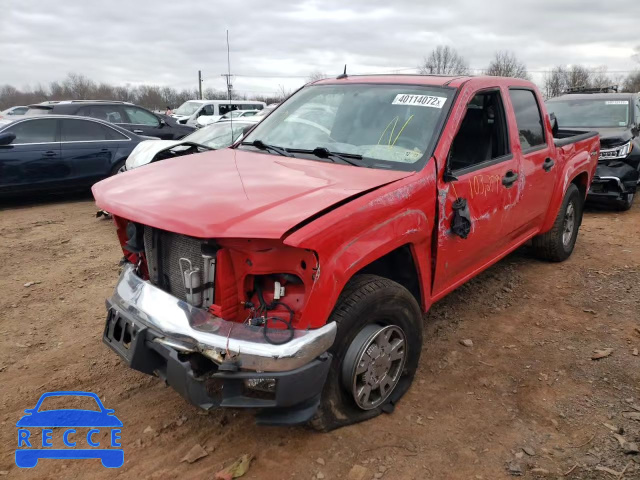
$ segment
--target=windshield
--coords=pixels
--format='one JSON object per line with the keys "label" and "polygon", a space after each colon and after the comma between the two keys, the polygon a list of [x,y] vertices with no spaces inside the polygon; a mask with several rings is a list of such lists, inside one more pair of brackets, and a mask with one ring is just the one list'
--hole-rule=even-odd
{"label": "windshield", "polygon": [[[183,142],[193,142],[214,149],[218,149],[227,147],[236,141],[242,134],[244,128],[249,124],[245,123],[237,123],[225,122],[223,123],[215,123],[200,129],[182,139]],[[233,128],[233,138],[231,134]]]}
{"label": "windshield", "polygon": [[609,100],[601,98],[597,99],[570,99],[547,102],[548,110],[556,116],[560,128],[569,127],[602,127],[600,128],[627,127],[629,120],[629,100],[613,99]]}
{"label": "windshield", "polygon": [[189,116],[196,112],[200,107],[202,103],[192,101],[188,101],[184,103],[172,113],[179,115]]}
{"label": "windshield", "polygon": [[[319,147],[334,153],[361,155],[367,167],[389,168],[414,170],[424,155],[431,148],[453,96],[453,89],[407,85],[352,84],[348,85],[316,85],[305,88],[289,99],[256,127],[246,138],[246,142],[260,141],[265,144],[287,149],[313,150]],[[254,148],[246,144],[243,148]]]}

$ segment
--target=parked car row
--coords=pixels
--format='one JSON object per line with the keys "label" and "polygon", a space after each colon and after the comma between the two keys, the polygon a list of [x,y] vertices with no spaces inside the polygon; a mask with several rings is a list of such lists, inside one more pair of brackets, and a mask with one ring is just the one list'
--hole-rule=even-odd
{"label": "parked car row", "polygon": [[131,104],[119,102],[74,101],[70,102],[51,102],[30,106],[24,115],[16,116],[17,120],[0,125],[0,195],[6,196],[32,192],[59,192],[88,188],[96,182],[120,171],[131,169],[162,159],[226,147],[241,137],[245,130],[260,120],[254,115],[228,122],[219,122],[198,130],[178,123],[172,118],[153,113]]}

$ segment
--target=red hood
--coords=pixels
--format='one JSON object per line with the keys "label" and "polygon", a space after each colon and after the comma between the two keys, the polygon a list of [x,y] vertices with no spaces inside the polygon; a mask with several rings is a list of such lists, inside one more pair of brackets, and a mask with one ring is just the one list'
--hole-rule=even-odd
{"label": "red hood", "polygon": [[287,231],[311,216],[335,204],[359,193],[407,177],[413,173],[359,167],[278,156],[233,149],[225,149],[163,161],[112,177],[95,184],[92,189],[98,207],[127,219],[169,231],[202,238],[281,238]]}

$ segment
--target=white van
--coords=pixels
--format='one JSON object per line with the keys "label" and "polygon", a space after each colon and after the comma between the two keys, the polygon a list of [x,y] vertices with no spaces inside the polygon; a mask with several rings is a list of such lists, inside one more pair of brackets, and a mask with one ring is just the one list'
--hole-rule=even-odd
{"label": "white van", "polygon": [[183,103],[180,107],[173,111],[172,117],[176,119],[180,124],[185,124],[194,127],[202,126],[211,123],[215,122],[223,115],[231,111],[238,110],[261,110],[266,106],[266,102],[241,100],[190,100]]}

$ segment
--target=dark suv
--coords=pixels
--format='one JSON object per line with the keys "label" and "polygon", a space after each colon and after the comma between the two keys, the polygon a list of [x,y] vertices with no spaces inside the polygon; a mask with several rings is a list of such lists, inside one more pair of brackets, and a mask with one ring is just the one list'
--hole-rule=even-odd
{"label": "dark suv", "polygon": [[134,133],[140,135],[155,137],[166,140],[178,140],[196,130],[192,127],[179,124],[176,120],[164,115],[158,115],[138,106],[127,102],[107,101],[75,100],[73,101],[47,102],[39,104],[30,105],[26,115],[29,116],[47,114],[74,115],[95,118],[113,123]]}
{"label": "dark suv", "polygon": [[597,130],[600,134],[601,149],[597,170],[588,195],[589,200],[611,200],[622,210],[628,210],[632,205],[640,176],[640,93],[617,93],[613,86],[602,89],[576,89],[568,93],[547,101],[547,109],[556,116],[560,128],[567,129],[574,128]]}

